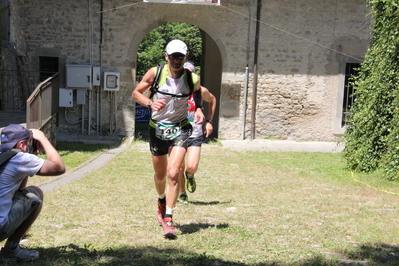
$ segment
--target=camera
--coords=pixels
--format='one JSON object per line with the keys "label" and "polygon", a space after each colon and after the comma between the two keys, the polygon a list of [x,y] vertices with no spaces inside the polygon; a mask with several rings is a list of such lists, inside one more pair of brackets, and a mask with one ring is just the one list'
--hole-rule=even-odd
{"label": "camera", "polygon": [[28,151],[29,153],[33,153],[37,151],[38,147],[38,141],[36,139],[32,139],[31,145],[29,146]]}

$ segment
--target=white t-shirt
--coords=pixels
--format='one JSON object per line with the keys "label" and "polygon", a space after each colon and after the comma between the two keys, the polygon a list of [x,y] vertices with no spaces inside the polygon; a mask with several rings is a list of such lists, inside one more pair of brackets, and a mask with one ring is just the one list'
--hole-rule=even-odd
{"label": "white t-shirt", "polygon": [[3,164],[0,168],[0,226],[5,225],[7,217],[12,205],[12,200],[13,196],[26,176],[32,177],[34,175],[40,170],[45,160],[32,154],[20,152],[12,157],[8,162]]}
{"label": "white t-shirt", "polygon": [[[166,99],[166,106],[158,111],[152,111],[152,118],[158,122],[171,123],[177,123],[182,121],[187,118],[187,103],[188,97],[174,97],[157,92],[155,99]],[[186,87],[183,76],[177,79],[174,79],[168,76],[165,83],[162,84],[158,89],[158,91],[165,92],[177,95],[186,95],[190,93],[190,90]]]}
{"label": "white t-shirt", "polygon": [[190,138],[195,138],[203,135],[203,124],[195,124],[194,117],[196,109],[196,107],[193,95],[192,93],[188,100],[187,113],[188,119],[190,122],[193,128],[192,134],[191,134]]}

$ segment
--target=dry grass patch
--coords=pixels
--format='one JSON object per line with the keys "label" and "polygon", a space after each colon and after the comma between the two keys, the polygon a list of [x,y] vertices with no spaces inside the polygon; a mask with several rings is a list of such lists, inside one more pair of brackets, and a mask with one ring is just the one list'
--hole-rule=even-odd
{"label": "dry grass patch", "polygon": [[[197,191],[189,196],[189,205],[179,205],[174,216],[179,239],[173,241],[165,240],[155,218],[156,194],[153,182],[153,171],[147,143],[139,142],[133,144],[106,165],[82,179],[66,185],[46,194],[45,205],[42,214],[32,230],[32,234],[27,245],[40,248],[42,261],[28,265],[399,265],[398,235],[399,213],[397,209],[399,196],[382,192],[354,181],[338,154],[306,153],[237,152],[214,145],[204,145],[199,171],[196,175]],[[389,189],[399,192],[399,184],[381,181],[374,184],[380,189]],[[357,175],[358,178],[369,179],[370,175]]]}

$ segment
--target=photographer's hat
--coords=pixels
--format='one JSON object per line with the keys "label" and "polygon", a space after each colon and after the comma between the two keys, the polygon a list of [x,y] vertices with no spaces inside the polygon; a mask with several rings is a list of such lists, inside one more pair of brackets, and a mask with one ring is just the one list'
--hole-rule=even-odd
{"label": "photographer's hat", "polygon": [[21,125],[17,124],[10,124],[10,125],[4,128],[1,132],[1,138],[0,153],[5,151],[10,150],[21,140],[28,139],[31,135],[31,131],[30,131]]}

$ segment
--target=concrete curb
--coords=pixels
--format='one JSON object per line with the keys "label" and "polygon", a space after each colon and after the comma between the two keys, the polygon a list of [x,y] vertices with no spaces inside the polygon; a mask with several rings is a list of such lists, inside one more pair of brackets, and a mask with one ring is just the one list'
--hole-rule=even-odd
{"label": "concrete curb", "polygon": [[[258,140],[256,139],[252,141],[248,140],[221,140],[223,150],[224,149],[230,149],[238,151],[274,151],[313,152],[321,152],[338,153],[342,151],[344,147],[343,145],[333,142],[309,142],[307,141],[301,142],[281,140]],[[44,192],[48,192],[57,187],[59,187],[73,181],[78,180],[86,176],[95,170],[105,165],[110,161],[118,154],[130,146],[134,138],[132,137],[127,137],[117,148],[111,149],[106,152],[102,153],[88,161],[79,167],[69,171],[53,180],[48,183],[39,186]]]}
{"label": "concrete curb", "polygon": [[221,142],[224,148],[232,149],[238,151],[277,151],[286,152],[290,151],[295,152],[317,152],[336,153],[340,153],[344,149],[344,145],[336,142],[328,142],[306,141],[300,142],[296,141],[282,140],[260,140],[256,139],[252,141],[248,140],[222,140]]}
{"label": "concrete curb", "polygon": [[50,182],[43,185],[39,186],[42,190],[45,193],[50,191],[57,187],[61,186],[73,181],[78,180],[86,176],[93,171],[105,165],[116,156],[116,155],[130,146],[133,140],[133,137],[128,137],[123,141],[119,147],[109,150],[106,152],[102,153],[88,161],[84,164],[79,167],[72,170],[60,176],[56,179]]}

